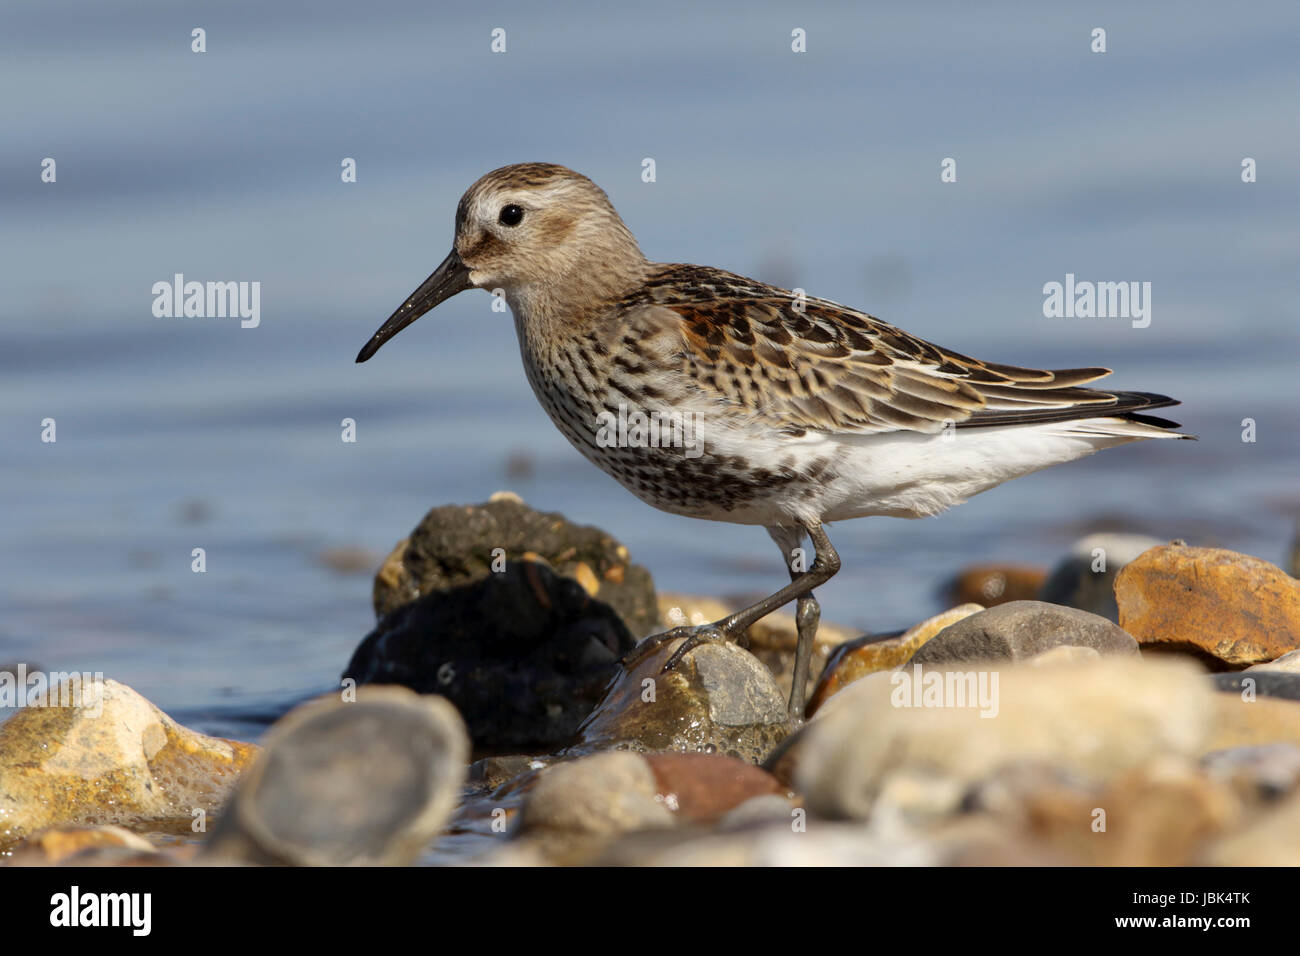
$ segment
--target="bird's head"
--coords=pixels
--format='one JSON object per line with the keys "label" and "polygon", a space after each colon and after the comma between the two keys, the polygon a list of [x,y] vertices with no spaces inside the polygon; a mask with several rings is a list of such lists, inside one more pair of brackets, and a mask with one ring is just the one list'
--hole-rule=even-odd
{"label": "bird's head", "polygon": [[526,163],[502,167],[483,176],[468,189],[457,206],[453,249],[437,268],[386,321],[357,356],[358,363],[368,360],[388,339],[451,296],[472,287],[500,291],[512,306],[545,298],[577,304],[584,296],[595,298],[616,288],[645,264],[644,256],[603,190],[586,177],[558,164]]}

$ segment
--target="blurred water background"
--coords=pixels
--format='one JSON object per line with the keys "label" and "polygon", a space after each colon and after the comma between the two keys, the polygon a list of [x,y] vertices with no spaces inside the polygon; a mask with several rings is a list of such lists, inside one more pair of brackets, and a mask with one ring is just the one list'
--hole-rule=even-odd
{"label": "blurred water background", "polygon": [[[1231,9],[1220,3],[735,5],[729,10],[673,0],[650,5],[291,2],[6,4],[0,14],[0,440],[3,451],[0,659],[106,673],[201,729],[250,738],[293,701],[331,686],[371,623],[371,571],[432,505],[477,502],[501,488],[618,536],[664,589],[735,596],[768,592],[786,577],[764,532],[663,515],[640,503],[570,449],[528,392],[510,322],[481,292],[452,299],[360,367],[354,353],[448,250],[456,199],[483,171],[518,160],[561,161],[604,186],[651,258],[712,264],[864,308],[917,334],[984,359],[1050,367],[1110,365],[1116,384],[1180,396],[1175,413],[1200,443],[1144,443],[1019,480],[932,521],[862,520],[831,529],[846,570],[820,592],[824,619],[872,631],[906,626],[939,608],[938,583],[973,561],[1053,562],[1082,532],[1113,525],[1283,560],[1298,509],[1297,334],[1300,6],[1278,2]],[[151,286],[180,272],[190,279],[260,281],[261,327],[241,330],[236,319],[155,319]],[[1043,318],[1043,284],[1077,278],[1152,282],[1152,322]],[[957,159],[957,183],[939,183],[942,158]],[[1105,27],[1109,52],[1090,53],[1090,31]],[[358,182],[340,182],[342,158],[357,159]],[[57,183],[40,182],[42,158],[57,159]],[[1258,183],[1240,181],[1242,158],[1258,161]],[[207,53],[190,52],[192,28],[207,30]],[[57,444],[40,442],[43,418],[57,420]],[[207,573],[191,573],[192,548],[206,548]],[[807,53],[790,52],[793,28],[807,30]],[[344,417],[357,420],[358,442],[339,440]],[[507,53],[489,52],[495,27],[506,30]],[[643,158],[655,159],[657,182],[641,182]],[[1243,418],[1256,420],[1257,442],[1241,441]]]}

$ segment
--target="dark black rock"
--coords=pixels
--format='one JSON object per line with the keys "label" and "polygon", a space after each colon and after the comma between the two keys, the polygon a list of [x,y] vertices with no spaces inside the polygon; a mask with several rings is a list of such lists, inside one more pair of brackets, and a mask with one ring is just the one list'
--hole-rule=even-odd
{"label": "dark black rock", "polygon": [[431,593],[386,615],[356,650],[343,676],[364,683],[401,684],[422,693],[438,693],[453,701],[466,722],[477,752],[511,753],[554,750],[570,741],[618,668],[617,660],[636,643],[617,613],[606,604],[589,596],[575,580],[558,576],[543,563],[516,560],[498,574],[493,573],[465,585]]}
{"label": "dark black rock", "polygon": [[465,717],[478,754],[553,751],[568,743],[617,670],[617,660],[658,623],[657,601],[649,572],[631,562],[626,548],[598,528],[572,524],[559,514],[535,511],[510,493],[499,493],[483,505],[435,507],[391,554],[375,578],[374,601],[379,623],[355,651],[344,675],[361,683],[393,683],[449,697]]}

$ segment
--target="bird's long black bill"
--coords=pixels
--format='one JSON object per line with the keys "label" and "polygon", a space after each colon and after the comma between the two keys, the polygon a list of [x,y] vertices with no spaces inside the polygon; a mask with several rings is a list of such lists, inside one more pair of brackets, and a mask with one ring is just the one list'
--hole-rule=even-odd
{"label": "bird's long black bill", "polygon": [[356,359],[357,363],[365,362],[375,354],[382,345],[403,329],[442,302],[460,292],[472,287],[468,269],[454,248],[439,266],[384,323],[361,350]]}

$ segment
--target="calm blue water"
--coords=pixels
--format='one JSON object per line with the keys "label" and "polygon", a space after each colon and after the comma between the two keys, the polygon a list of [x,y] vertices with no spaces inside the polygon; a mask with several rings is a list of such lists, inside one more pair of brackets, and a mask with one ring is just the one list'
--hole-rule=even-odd
{"label": "calm blue water", "polygon": [[[1075,537],[1106,519],[1281,560],[1299,507],[1296,400],[1300,69],[1294,51],[1300,8],[1277,2],[1230,14],[1221,4],[1154,4],[1089,12],[1024,5],[738,5],[730,12],[671,2],[612,11],[607,5],[344,3],[9,3],[0,14],[0,444],[3,448],[0,657],[107,673],[203,729],[252,737],[279,708],[331,685],[371,623],[369,574],[336,574],[317,560],[325,548],[361,547],[379,558],[435,504],[480,501],[500,488],[616,534],[665,589],[748,595],[784,583],[775,550],[762,532],[657,514],[580,458],[551,426],[525,386],[510,322],[479,292],[450,301],[359,367],[355,351],[447,251],[455,200],[481,172],[512,161],[553,160],[576,167],[603,185],[652,258],[720,265],[855,305],[960,351],[999,361],[1049,366],[1111,365],[1117,384],[1181,396],[1176,415],[1202,441],[1125,448],[1002,487],[935,521],[864,520],[831,529],[847,569],[820,593],[826,619],[871,630],[903,626],[936,609],[938,581],[975,560],[1052,561]],[[1118,319],[1044,319],[1041,286],[1070,272],[1082,279],[1151,281],[1154,319],[1145,330]],[[150,287],[179,271],[191,279],[261,281],[261,327],[242,330],[235,319],[155,319]],[[532,459],[531,478],[507,477],[510,455]],[[1107,28],[1109,53],[1088,52],[1092,27]],[[341,158],[357,159],[358,183],[340,183]],[[943,157],[957,159],[957,183],[938,182]],[[808,53],[790,53],[792,28],[807,29]],[[207,54],[189,52],[193,27],[207,29]],[[358,421],[358,443],[340,442],[342,418]],[[40,442],[41,419],[57,420],[57,444]],[[1258,183],[1239,181],[1245,156],[1257,159]],[[192,548],[206,548],[207,573],[190,572]],[[40,182],[42,158],[57,160],[57,183]],[[488,51],[494,27],[506,29],[507,53]],[[642,158],[656,159],[657,182],[641,182]],[[1245,417],[1257,421],[1258,442],[1239,440]]]}

